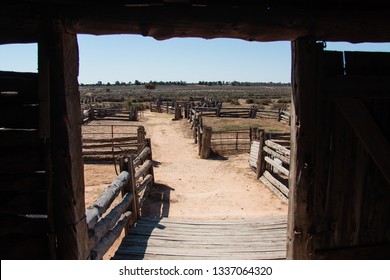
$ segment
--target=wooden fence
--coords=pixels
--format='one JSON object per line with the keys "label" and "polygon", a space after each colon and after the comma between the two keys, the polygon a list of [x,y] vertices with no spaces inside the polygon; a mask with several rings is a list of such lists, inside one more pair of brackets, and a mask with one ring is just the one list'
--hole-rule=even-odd
{"label": "wooden fence", "polygon": [[[124,228],[126,232],[141,217],[142,205],[150,190],[154,183],[154,177],[151,144],[150,139],[145,139],[145,145],[138,155],[134,159],[132,156],[120,159],[120,173],[117,177],[92,205],[86,209],[86,219],[88,228],[90,255],[90,259],[101,259],[120,235]],[[121,199],[115,206],[110,207],[119,194],[123,194]]]}
{"label": "wooden fence", "polygon": [[82,126],[82,140],[83,144],[82,148],[82,152],[84,163],[112,163],[118,158],[137,154],[144,146],[145,130],[143,126],[119,125],[97,125],[90,124]]}
{"label": "wooden fence", "polygon": [[220,105],[215,107],[205,107],[195,106],[191,107],[191,104],[188,104],[185,115],[191,114],[191,110],[195,110],[198,114],[199,113],[203,116],[227,117],[238,118],[256,118],[263,119],[261,118],[272,119],[277,119],[278,121],[282,121],[290,125],[290,113],[287,111],[281,109],[277,110],[265,110],[259,109],[254,105],[248,108],[242,107],[223,107],[221,102]]}
{"label": "wooden fence", "polygon": [[187,102],[172,101],[167,101],[163,102],[151,102],[150,105],[150,111],[153,112],[161,113],[174,114],[174,120],[178,120],[182,118],[183,118],[183,109],[181,109],[186,107]]}
{"label": "wooden fence", "polygon": [[[259,130],[257,140],[252,140],[249,161],[249,165],[256,173],[257,179],[259,179],[270,189],[284,201],[287,202],[289,195],[288,182],[290,159],[290,151],[286,147],[277,143],[278,136],[274,134],[273,136],[276,140],[270,140],[270,135],[267,135],[263,130]],[[285,138],[285,135],[281,135],[282,142]]]}
{"label": "wooden fence", "polygon": [[214,153],[221,154],[229,154],[239,152],[249,152],[250,149],[251,129],[241,129],[243,130],[227,131],[212,131],[211,142],[211,148]]}
{"label": "wooden fence", "polygon": [[139,120],[140,116],[139,115],[139,111],[137,107],[134,106],[129,109],[117,108],[96,108],[92,107],[86,110],[83,110],[82,115],[82,124],[86,124],[94,120],[110,120],[131,121],[135,121]]}
{"label": "wooden fence", "polygon": [[190,109],[187,115],[188,120],[191,124],[191,128],[193,132],[194,143],[198,145],[199,154],[201,158],[208,158],[213,153],[221,155],[225,155],[240,152],[249,152],[250,150],[251,139],[252,139],[256,129],[254,128],[230,131],[213,131],[212,127],[205,126],[203,123],[202,115],[194,109]]}

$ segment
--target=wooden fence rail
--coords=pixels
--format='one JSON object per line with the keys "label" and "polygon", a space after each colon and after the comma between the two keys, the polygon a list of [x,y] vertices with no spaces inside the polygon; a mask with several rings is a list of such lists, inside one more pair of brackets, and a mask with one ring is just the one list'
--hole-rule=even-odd
{"label": "wooden fence rail", "polygon": [[256,171],[257,179],[259,179],[269,188],[284,201],[287,202],[289,197],[288,182],[290,159],[290,151],[285,147],[271,140],[266,140],[271,136],[266,134],[263,130],[260,130],[258,134],[259,136],[257,140],[252,141],[249,162],[250,167]]}
{"label": "wooden fence rail", "polygon": [[[118,237],[123,229],[127,230],[131,226],[140,218],[142,204],[154,183],[154,175],[152,161],[152,152],[150,139],[145,139],[145,147],[134,160],[132,156],[120,159],[120,168],[121,172],[118,176],[112,183],[91,206],[86,209],[86,219],[89,231],[90,259],[102,259],[103,256],[109,249]],[[115,206],[110,209],[109,208],[121,192],[122,198]],[[108,210],[110,211],[105,215],[103,214]]]}
{"label": "wooden fence rail", "polygon": [[90,107],[89,109],[83,110],[81,116],[81,120],[82,124],[86,124],[94,120],[109,120],[132,121],[136,121],[140,119],[138,107],[133,106],[128,109],[120,108],[98,108]]}
{"label": "wooden fence rail", "polygon": [[143,149],[145,136],[145,130],[143,126],[115,125],[92,125],[91,124],[83,126],[82,141],[83,142],[82,151],[83,159],[85,163],[113,162],[120,157],[123,156],[135,155]]}

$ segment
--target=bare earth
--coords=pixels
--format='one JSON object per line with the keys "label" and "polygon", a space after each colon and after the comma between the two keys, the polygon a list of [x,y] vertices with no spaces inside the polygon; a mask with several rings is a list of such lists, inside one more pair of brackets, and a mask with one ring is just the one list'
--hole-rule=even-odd
{"label": "bare earth", "polygon": [[[152,141],[153,160],[157,162],[154,169],[156,185],[151,194],[150,199],[146,201],[142,215],[166,216],[187,219],[207,219],[212,220],[225,219],[248,219],[283,215],[287,215],[287,206],[256,178],[255,173],[249,168],[248,161],[249,154],[242,154],[203,160],[198,157],[197,146],[189,136],[190,129],[189,124],[186,120],[172,121],[172,115],[145,112],[144,118],[139,124],[145,127],[147,135]],[[116,177],[115,170],[112,165],[85,165],[86,205],[90,205]],[[109,259],[115,251],[118,241],[106,255],[104,259]]]}

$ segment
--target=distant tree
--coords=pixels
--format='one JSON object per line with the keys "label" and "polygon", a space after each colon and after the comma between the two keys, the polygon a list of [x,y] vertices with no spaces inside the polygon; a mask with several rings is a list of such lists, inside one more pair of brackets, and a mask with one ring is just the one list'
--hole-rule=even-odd
{"label": "distant tree", "polygon": [[141,82],[137,80],[135,80],[134,83],[136,85],[141,85]]}
{"label": "distant tree", "polygon": [[110,86],[111,85],[110,82],[106,82],[108,83],[105,85]]}
{"label": "distant tree", "polygon": [[156,88],[156,83],[155,83],[151,81],[149,83],[145,84],[145,88],[147,89],[151,89],[152,90]]}
{"label": "distant tree", "polygon": [[98,85],[102,85],[102,81],[98,81],[97,84]]}
{"label": "distant tree", "polygon": [[115,81],[115,85],[120,85],[120,82],[119,81]]}

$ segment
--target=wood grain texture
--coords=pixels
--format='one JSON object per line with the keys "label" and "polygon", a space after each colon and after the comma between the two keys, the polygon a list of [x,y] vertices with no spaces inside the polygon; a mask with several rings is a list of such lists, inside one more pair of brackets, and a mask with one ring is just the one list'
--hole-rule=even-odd
{"label": "wood grain texture", "polygon": [[144,217],[130,230],[123,240],[113,259],[153,259],[157,260],[172,259],[280,259],[286,259],[286,217],[278,217],[252,220],[226,221],[212,221],[184,220],[169,218],[158,219],[150,217]]}

